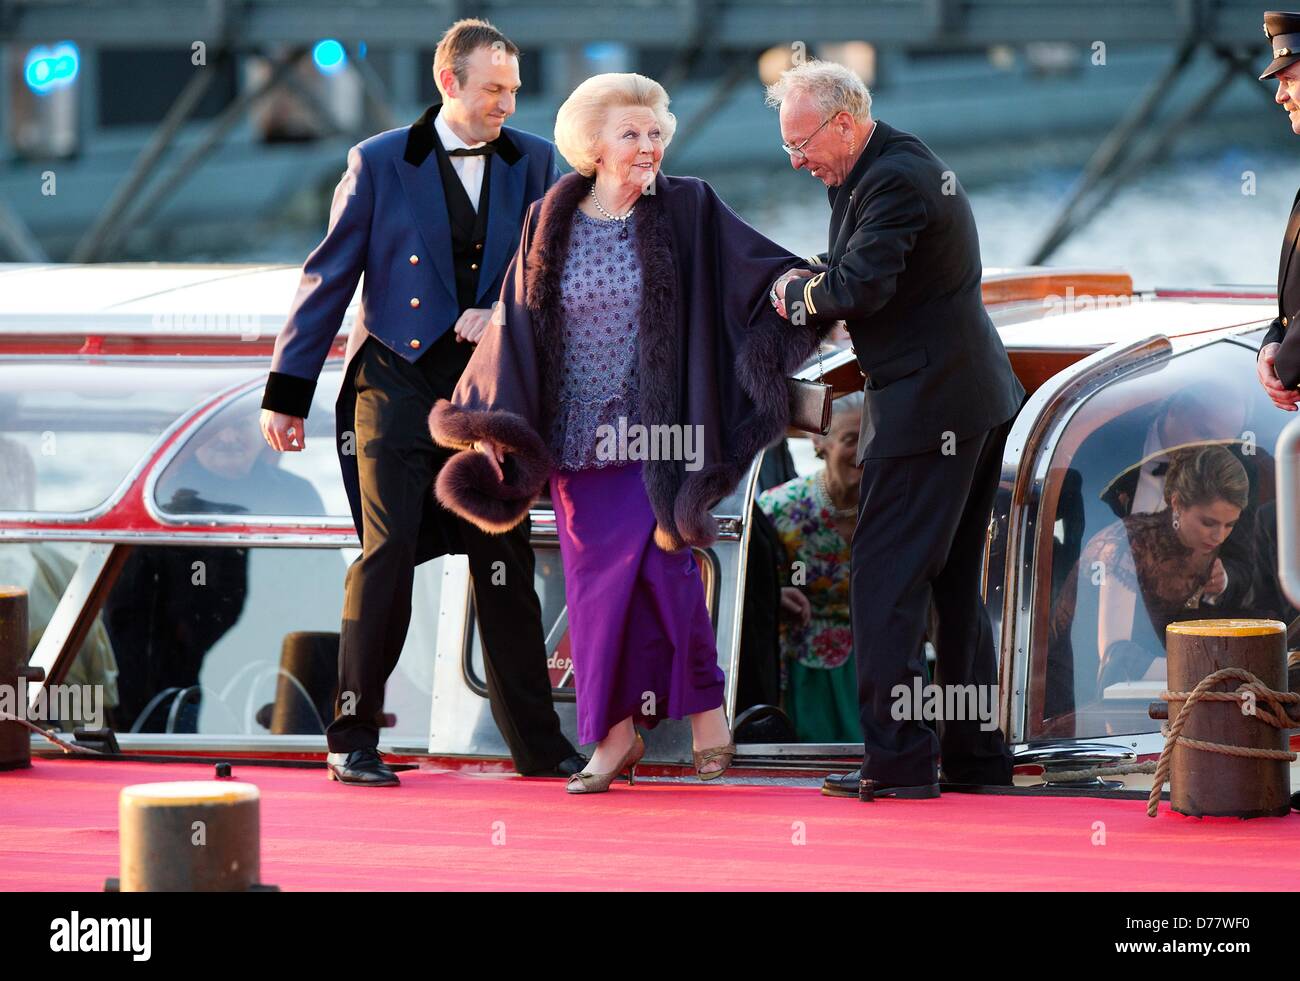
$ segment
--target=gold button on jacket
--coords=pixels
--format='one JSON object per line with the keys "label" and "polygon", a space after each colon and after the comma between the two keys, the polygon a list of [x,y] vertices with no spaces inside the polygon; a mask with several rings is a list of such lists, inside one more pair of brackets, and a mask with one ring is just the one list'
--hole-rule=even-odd
{"label": "gold button on jacket", "polygon": [[420,301],[418,297],[413,297],[409,300],[411,308],[418,308],[420,304]]}
{"label": "gold button on jacket", "polygon": [[409,258],[410,264],[415,265],[419,263],[419,259],[418,255],[412,254]]}
{"label": "gold button on jacket", "polygon": [[421,342],[417,339],[413,339],[409,341],[409,346],[413,349],[417,349],[421,347]]}

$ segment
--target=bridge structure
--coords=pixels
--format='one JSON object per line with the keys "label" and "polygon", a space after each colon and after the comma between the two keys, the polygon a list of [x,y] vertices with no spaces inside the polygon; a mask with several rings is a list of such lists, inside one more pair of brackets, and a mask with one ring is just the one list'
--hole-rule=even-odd
{"label": "bridge structure", "polygon": [[429,33],[431,24],[474,15],[509,23],[511,38],[526,46],[634,38],[638,44],[677,48],[697,44],[712,50],[746,50],[791,40],[822,41],[856,38],[879,44],[944,50],[1039,41],[1089,42],[1169,42],[1194,37],[1214,45],[1260,44],[1263,6],[1258,0],[875,0],[623,0],[384,0],[380,3],[351,0],[1,0],[0,41],[40,41],[69,34],[99,45],[168,44],[203,36],[236,46],[310,42],[322,36],[365,39],[372,44],[399,44]]}
{"label": "bridge structure", "polygon": [[[668,68],[658,77],[671,90],[705,60],[727,64],[702,108],[679,127],[678,147],[689,143],[700,124],[745,81],[753,79],[757,56],[776,46],[864,40],[883,52],[894,50],[931,55],[1050,42],[1079,46],[1104,56],[1107,46],[1160,45],[1171,57],[1095,148],[1077,182],[1025,260],[1042,264],[1079,228],[1106,207],[1119,190],[1168,153],[1188,124],[1206,114],[1227,88],[1247,73],[1253,80],[1264,54],[1261,0],[817,0],[386,0],[0,0],[0,52],[67,39],[95,49],[206,46],[210,63],[225,63],[250,53],[267,54],[273,67],[258,83],[244,86],[207,127],[202,138],[182,152],[172,152],[179,130],[192,120],[216,73],[196,72],[184,86],[69,255],[76,262],[108,258],[129,229],[158,211],[255,107],[274,93],[288,89],[330,132],[359,136],[396,125],[393,98],[364,58],[353,58],[364,94],[364,119],[350,125],[337,119],[330,106],[301,84],[296,71],[322,37],[337,39],[351,56],[362,43],[376,49],[427,43],[460,16],[481,16],[509,26],[510,37],[524,47],[570,46],[613,41],[672,52]],[[14,210],[0,200],[0,253],[35,262],[45,257],[42,247]],[[1202,67],[1208,51],[1215,67],[1172,118],[1160,118],[1167,89],[1194,63]],[[1263,99],[1272,98],[1268,87],[1255,83]]]}

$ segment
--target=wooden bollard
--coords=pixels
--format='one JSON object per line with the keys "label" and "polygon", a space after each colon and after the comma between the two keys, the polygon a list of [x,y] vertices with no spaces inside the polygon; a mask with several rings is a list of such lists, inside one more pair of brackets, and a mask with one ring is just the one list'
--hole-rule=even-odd
{"label": "wooden bollard", "polygon": [[219,892],[246,891],[258,885],[260,867],[259,789],[253,784],[223,781],[179,781],[128,786],[121,791],[119,804],[120,846],[120,876],[117,887],[123,892]]}
{"label": "wooden bollard", "polygon": [[[24,695],[18,680],[32,673],[26,668],[29,638],[28,617],[28,599],[26,591],[14,587],[0,586],[0,685],[8,697],[2,701],[15,705]],[[31,767],[31,738],[29,730],[18,722],[0,720],[0,771]]]}
{"label": "wooden bollard", "polygon": [[[1171,752],[1170,801],[1173,811],[1192,816],[1233,816],[1243,818],[1286,815],[1290,812],[1289,763],[1285,760],[1233,756],[1177,744]],[[1287,691],[1286,626],[1274,620],[1202,620],[1171,623],[1166,631],[1169,692],[1190,692],[1206,677],[1223,668],[1246,669],[1273,691]],[[1191,709],[1181,736],[1208,742],[1284,752],[1288,745],[1287,731],[1247,714],[1239,702],[1201,700]],[[1221,692],[1237,691],[1242,681],[1228,678],[1210,688]],[[1168,719],[1175,720],[1184,703],[1180,700],[1169,702]],[[1263,700],[1257,700],[1258,709],[1270,708]]]}

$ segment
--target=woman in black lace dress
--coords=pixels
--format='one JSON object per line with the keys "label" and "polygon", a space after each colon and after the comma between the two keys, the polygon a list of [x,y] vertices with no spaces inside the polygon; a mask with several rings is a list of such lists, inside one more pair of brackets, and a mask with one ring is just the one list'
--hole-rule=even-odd
{"label": "woman in black lace dress", "polygon": [[1164,488],[1165,507],[1154,513],[1134,513],[1102,529],[1089,542],[1071,570],[1052,609],[1045,714],[1050,718],[1096,700],[1110,683],[1142,678],[1150,672],[1164,677],[1164,630],[1172,621],[1204,617],[1203,607],[1213,607],[1226,588],[1226,575],[1218,553],[1247,503],[1249,480],[1241,463],[1223,446],[1211,445],[1173,453]]}

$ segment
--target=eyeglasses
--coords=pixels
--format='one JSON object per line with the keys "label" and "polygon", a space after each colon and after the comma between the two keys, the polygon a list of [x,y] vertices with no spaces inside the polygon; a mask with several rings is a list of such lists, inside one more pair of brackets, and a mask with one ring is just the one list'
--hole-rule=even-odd
{"label": "eyeglasses", "polygon": [[796,146],[791,146],[783,142],[781,145],[783,150],[793,158],[801,160],[806,159],[806,155],[802,149],[835,117],[829,117],[819,125],[816,130]]}

